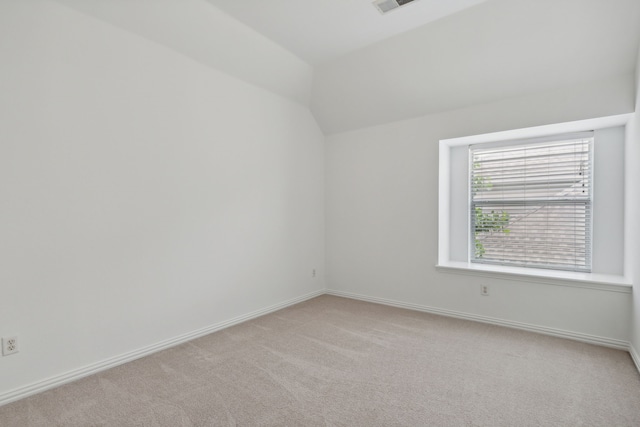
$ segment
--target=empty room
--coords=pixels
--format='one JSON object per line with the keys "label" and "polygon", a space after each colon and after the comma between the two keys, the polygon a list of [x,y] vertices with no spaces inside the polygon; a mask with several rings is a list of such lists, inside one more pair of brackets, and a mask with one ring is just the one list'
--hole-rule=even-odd
{"label": "empty room", "polygon": [[640,0],[0,0],[0,426],[640,426],[640,220],[640,84]]}

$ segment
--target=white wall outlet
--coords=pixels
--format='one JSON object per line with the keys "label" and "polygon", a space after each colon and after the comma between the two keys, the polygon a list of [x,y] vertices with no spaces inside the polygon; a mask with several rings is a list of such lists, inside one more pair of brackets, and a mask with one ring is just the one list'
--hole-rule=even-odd
{"label": "white wall outlet", "polygon": [[312,277],[316,277],[316,269],[312,269]]}
{"label": "white wall outlet", "polygon": [[487,285],[481,285],[480,292],[482,296],[489,296],[489,286]]}
{"label": "white wall outlet", "polygon": [[13,336],[13,337],[2,338],[2,352],[3,356],[6,356],[19,352],[18,340],[17,336]]}

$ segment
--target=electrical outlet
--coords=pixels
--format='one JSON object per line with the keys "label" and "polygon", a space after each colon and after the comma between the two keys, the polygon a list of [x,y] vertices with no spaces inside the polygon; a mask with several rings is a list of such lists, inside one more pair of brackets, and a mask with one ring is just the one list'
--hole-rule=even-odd
{"label": "electrical outlet", "polygon": [[482,296],[489,296],[489,286],[487,285],[481,285],[481,287],[480,292]]}
{"label": "electrical outlet", "polygon": [[312,272],[312,277],[316,277],[316,269],[313,269]]}
{"label": "electrical outlet", "polygon": [[6,356],[19,352],[18,340],[17,336],[12,336],[14,337],[2,338],[2,352],[3,356]]}

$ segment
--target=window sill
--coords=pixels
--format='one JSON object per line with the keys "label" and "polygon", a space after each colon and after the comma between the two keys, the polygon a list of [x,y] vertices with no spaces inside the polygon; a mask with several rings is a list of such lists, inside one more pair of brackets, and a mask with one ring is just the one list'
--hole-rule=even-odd
{"label": "window sill", "polygon": [[587,273],[581,273],[550,270],[500,266],[453,261],[446,261],[435,266],[437,270],[448,273],[489,277],[562,286],[583,288],[625,293],[632,293],[632,282],[624,276]]}

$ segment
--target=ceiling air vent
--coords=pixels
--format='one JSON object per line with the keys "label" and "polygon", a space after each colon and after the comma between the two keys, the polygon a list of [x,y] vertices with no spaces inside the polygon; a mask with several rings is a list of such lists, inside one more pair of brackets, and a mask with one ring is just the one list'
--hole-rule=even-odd
{"label": "ceiling air vent", "polygon": [[416,0],[375,0],[373,3],[376,8],[383,14],[412,2]]}

